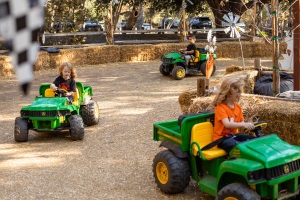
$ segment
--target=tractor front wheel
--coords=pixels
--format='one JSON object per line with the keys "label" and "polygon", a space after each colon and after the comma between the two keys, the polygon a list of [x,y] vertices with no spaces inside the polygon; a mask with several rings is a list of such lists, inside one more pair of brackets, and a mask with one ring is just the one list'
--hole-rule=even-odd
{"label": "tractor front wheel", "polygon": [[82,105],[81,108],[81,113],[84,124],[86,124],[88,126],[96,125],[99,121],[99,108],[97,102],[96,102],[92,100],[91,99],[87,105]]}
{"label": "tractor front wheel", "polygon": [[28,141],[28,130],[29,130],[28,126],[28,122],[27,120],[20,117],[17,117],[15,120],[14,135],[15,141],[20,142],[24,142]]}
{"label": "tractor front wheel", "polygon": [[75,141],[78,140],[82,140],[84,137],[84,126],[82,118],[80,115],[72,115],[69,120],[70,124],[70,133],[71,139]]}
{"label": "tractor front wheel", "polygon": [[[202,62],[204,63],[201,63],[200,68],[201,73],[205,76],[206,76],[206,61]],[[216,68],[215,63],[213,67],[213,71],[211,75],[212,76],[213,76],[216,70]]]}
{"label": "tractor front wheel", "polygon": [[170,75],[170,72],[166,72],[164,69],[163,65],[160,65],[160,66],[159,70],[162,75],[166,76]]}
{"label": "tractor front wheel", "polygon": [[233,183],[231,184],[230,184],[221,189],[218,193],[217,200],[259,200],[261,199],[259,195],[256,192],[245,185],[240,183]]}
{"label": "tractor front wheel", "polygon": [[190,180],[190,169],[188,163],[186,159],[181,159],[176,157],[172,152],[168,150],[165,150],[158,153],[153,160],[153,172],[156,184],[163,192],[170,194],[180,193],[180,192],[184,191],[189,184]]}
{"label": "tractor front wheel", "polygon": [[185,76],[185,69],[181,66],[175,66],[172,71],[172,77],[176,80],[180,80],[184,78]]}

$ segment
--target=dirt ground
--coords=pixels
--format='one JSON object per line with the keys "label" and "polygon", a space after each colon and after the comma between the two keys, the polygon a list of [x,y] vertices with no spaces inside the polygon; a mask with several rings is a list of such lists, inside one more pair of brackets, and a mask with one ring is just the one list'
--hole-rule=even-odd
{"label": "dirt ground", "polygon": [[[178,101],[179,94],[188,89],[195,89],[196,81],[200,76],[189,76],[179,82],[169,77],[163,77],[158,70],[160,62],[158,60],[148,62],[116,63],[93,66],[82,66],[77,68],[78,77],[76,80],[92,86],[94,91],[94,99],[98,102],[100,110],[100,124],[85,128],[85,138],[81,141],[71,141],[68,133],[37,133],[30,130],[29,141],[25,143],[15,143],[13,135],[15,117],[19,116],[19,112],[22,106],[30,104],[38,93],[39,84],[52,82],[57,74],[57,70],[51,70],[36,72],[29,97],[22,97],[15,77],[5,78],[0,79],[1,90],[0,95],[1,99],[0,110],[0,200],[27,199],[76,199],[80,200],[85,199],[147,199],[151,200],[164,199],[171,199],[175,200],[184,199],[194,200],[213,199],[212,197],[199,191],[195,182],[191,181],[189,186],[183,193],[175,195],[167,195],[161,192],[155,184],[152,172],[152,158],[160,151],[159,142],[152,141],[152,127],[154,122],[176,119],[181,113]],[[223,76],[225,67],[233,64],[241,66],[242,59],[218,59],[216,63],[217,71],[211,80],[219,79]],[[262,66],[271,66],[271,59],[262,59]],[[246,66],[253,66],[253,59],[246,59]]]}

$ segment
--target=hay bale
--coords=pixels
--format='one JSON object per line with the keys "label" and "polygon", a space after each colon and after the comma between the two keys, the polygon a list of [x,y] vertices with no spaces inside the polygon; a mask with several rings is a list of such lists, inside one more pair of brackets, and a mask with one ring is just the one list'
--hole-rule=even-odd
{"label": "hay bale", "polygon": [[[220,81],[216,82],[214,82],[214,88],[218,89],[212,93],[217,93],[217,91],[220,87],[221,83],[224,78],[233,77],[240,77],[244,82],[243,89],[244,93],[253,93],[254,83],[255,85],[255,79],[257,75],[258,72],[257,71],[252,71],[248,70],[244,71],[236,71],[232,73],[225,75]],[[191,104],[193,99],[197,97],[197,90],[195,89],[196,90],[191,90],[185,91],[179,95],[178,101],[181,109],[182,114],[183,113],[187,113],[189,112],[189,108]]]}
{"label": "hay bale", "polygon": [[39,59],[37,59],[34,65],[34,71],[38,71],[46,69],[50,69],[52,68],[50,60],[50,53],[46,52],[40,52],[39,55]]}
{"label": "hay bale", "polygon": [[0,56],[0,77],[3,76],[10,76],[14,73],[13,66],[11,63],[11,58],[7,56]]}
{"label": "hay bale", "polygon": [[188,110],[191,104],[193,99],[197,97],[197,91],[195,90],[187,90],[189,91],[185,91],[179,95],[178,100],[182,113],[188,113]]}

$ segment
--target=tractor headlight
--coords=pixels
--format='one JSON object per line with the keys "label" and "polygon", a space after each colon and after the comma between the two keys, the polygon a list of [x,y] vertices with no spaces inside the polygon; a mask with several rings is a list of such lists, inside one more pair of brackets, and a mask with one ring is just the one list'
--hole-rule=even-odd
{"label": "tractor headlight", "polygon": [[184,60],[185,60],[185,56],[181,56],[181,59]]}
{"label": "tractor headlight", "polygon": [[249,171],[248,174],[248,178],[249,182],[253,182],[263,180],[265,179],[265,171],[264,169],[260,169],[260,170],[253,171]]}
{"label": "tractor headlight", "polygon": [[25,116],[29,116],[29,111],[27,110],[21,110],[20,113],[21,117]]}

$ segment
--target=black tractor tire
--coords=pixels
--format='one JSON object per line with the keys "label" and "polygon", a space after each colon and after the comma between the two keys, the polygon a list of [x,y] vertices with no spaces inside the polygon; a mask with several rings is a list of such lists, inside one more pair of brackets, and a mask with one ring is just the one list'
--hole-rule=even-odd
{"label": "black tractor tire", "polygon": [[170,72],[167,72],[164,70],[162,65],[161,64],[159,70],[162,75],[166,76],[170,75]]}
{"label": "black tractor tire", "polygon": [[182,192],[186,189],[189,184],[190,180],[190,168],[186,159],[181,159],[175,156],[172,152],[168,150],[165,150],[160,152],[154,157],[153,162],[153,166],[152,164],[154,178],[157,185],[160,190],[168,194],[174,194]]}
{"label": "black tractor tire", "polygon": [[259,200],[261,199],[259,195],[253,190],[247,186],[243,184],[239,183],[233,183],[224,187],[219,191],[216,199],[219,200],[223,200],[227,198],[231,199],[242,200]]}
{"label": "black tractor tire", "polygon": [[81,108],[81,114],[83,121],[85,125],[90,126],[98,124],[99,120],[99,108],[97,102],[90,100],[88,104],[86,105],[82,105]]}
{"label": "black tractor tire", "polygon": [[78,140],[82,140],[84,137],[84,124],[81,116],[79,115],[72,115],[69,120],[70,126],[70,133],[71,139],[75,141]]}
{"label": "black tractor tire", "polygon": [[15,141],[18,142],[24,142],[28,141],[28,133],[29,129],[28,122],[27,120],[20,117],[17,117],[15,120],[14,135]]}
{"label": "black tractor tire", "polygon": [[[201,73],[205,76],[206,76],[206,62],[205,60],[202,64],[201,62],[200,69]],[[216,67],[214,63],[213,71],[211,75],[212,76],[213,76],[216,70]]]}
{"label": "black tractor tire", "polygon": [[172,71],[172,77],[176,80],[182,80],[185,76],[186,72],[184,68],[181,66],[175,66]]}

